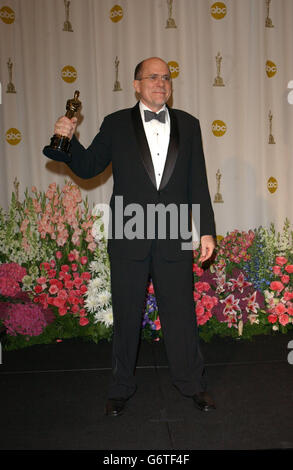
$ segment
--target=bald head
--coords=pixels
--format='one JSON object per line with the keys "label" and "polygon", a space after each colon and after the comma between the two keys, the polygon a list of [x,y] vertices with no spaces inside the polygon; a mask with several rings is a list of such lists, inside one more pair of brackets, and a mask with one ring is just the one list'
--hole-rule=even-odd
{"label": "bald head", "polygon": [[163,60],[157,57],[153,57],[146,59],[136,66],[135,77],[133,84],[135,91],[140,97],[141,102],[145,104],[149,109],[155,112],[159,111],[167,101],[171,94],[171,88],[170,71],[167,63]]}
{"label": "bald head", "polygon": [[158,57],[151,57],[142,61],[136,66],[134,74],[134,79],[136,80],[140,79],[143,75],[143,71],[144,67],[150,63],[161,63],[165,64],[169,71],[169,69],[168,64],[162,59]]}

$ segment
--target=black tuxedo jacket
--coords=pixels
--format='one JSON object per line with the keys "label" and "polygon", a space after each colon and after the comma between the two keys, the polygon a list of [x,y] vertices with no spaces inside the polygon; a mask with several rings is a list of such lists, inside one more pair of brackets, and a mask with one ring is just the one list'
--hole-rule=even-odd
{"label": "black tuxedo jacket", "polygon": [[[112,237],[108,241],[108,250],[110,255],[124,257],[131,259],[144,259],[150,251],[153,235],[148,239],[147,225],[149,221],[146,216],[149,205],[156,207],[162,203],[164,208],[171,204],[180,210],[180,205],[187,205],[191,209],[192,204],[200,204],[200,236],[207,234],[215,236],[214,216],[208,186],[199,121],[188,113],[178,110],[168,108],[170,117],[170,138],[166,162],[159,189],[157,189],[155,175],[151,156],[144,130],[138,102],[135,107],[118,111],[105,117],[99,132],[94,139],[89,147],[85,149],[74,136],[71,141],[71,161],[67,163],[75,174],[83,178],[90,178],[100,173],[112,162],[113,177],[114,185],[110,205],[112,212]],[[144,220],[144,233],[136,232],[137,238],[127,239],[123,233],[121,239],[121,218],[117,213],[117,196],[123,197],[123,208],[130,204],[135,204],[142,208]],[[191,251],[182,250],[181,243],[187,241],[182,238],[179,227],[177,240],[175,237],[167,222],[166,237],[157,241],[159,251],[166,260],[178,260],[190,257]],[[136,218],[135,206],[128,206],[128,209],[134,208],[134,213],[124,216],[123,223],[131,222],[135,233],[136,229],[134,222]],[[158,237],[158,220],[156,220],[154,234]]]}

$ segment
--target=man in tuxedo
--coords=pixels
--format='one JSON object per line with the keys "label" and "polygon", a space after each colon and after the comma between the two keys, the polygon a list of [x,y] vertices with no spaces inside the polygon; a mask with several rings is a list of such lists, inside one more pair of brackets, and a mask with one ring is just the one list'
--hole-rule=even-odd
{"label": "man in tuxedo", "polygon": [[[153,281],[172,382],[183,395],[192,398],[194,403],[200,410],[207,411],[215,408],[214,402],[208,393],[203,359],[200,351],[193,294],[193,249],[181,249],[187,238],[177,231],[178,236],[172,236],[171,230],[174,226],[166,216],[163,237],[160,231],[161,214],[150,222],[148,208],[155,207],[180,209],[184,206],[190,208],[195,204],[200,205],[200,224],[201,262],[207,260],[212,254],[215,247],[215,222],[208,187],[199,121],[188,113],[169,108],[166,104],[171,94],[171,77],[167,63],[159,58],[153,57],[143,61],[136,67],[133,85],[141,100],[132,108],[118,111],[105,117],[99,132],[86,150],[74,135],[78,119],[62,116],[55,124],[55,133],[71,138],[71,157],[66,163],[78,177],[90,178],[100,173],[112,162],[114,186],[110,204],[112,215],[111,238],[107,241],[111,267],[111,280],[113,315],[114,321],[112,376],[106,408],[106,415],[117,416],[123,412],[126,402],[136,392],[135,369],[147,283],[150,275]],[[143,228],[129,235],[129,221],[135,207],[141,208],[142,216],[139,220]],[[123,217],[121,220],[121,202],[123,206]]]}

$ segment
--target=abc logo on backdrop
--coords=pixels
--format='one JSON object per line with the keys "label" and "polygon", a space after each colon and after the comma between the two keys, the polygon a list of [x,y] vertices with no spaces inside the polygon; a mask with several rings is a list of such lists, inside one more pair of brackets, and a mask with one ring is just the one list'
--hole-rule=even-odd
{"label": "abc logo on backdrop", "polygon": [[180,72],[179,64],[175,61],[171,61],[167,63],[171,74],[171,78],[177,78]]}
{"label": "abc logo on backdrop", "polygon": [[266,73],[269,78],[273,77],[277,72],[277,67],[275,63],[269,60],[267,60],[266,65]]}
{"label": "abc logo on backdrop", "polygon": [[227,12],[227,10],[226,5],[222,2],[215,2],[211,7],[211,16],[216,19],[218,20],[224,18]]}
{"label": "abc logo on backdrop", "polygon": [[226,133],[227,127],[225,123],[223,121],[219,120],[214,120],[212,124],[212,130],[213,134],[217,137],[221,137],[222,136]]}
{"label": "abc logo on backdrop", "polygon": [[61,76],[64,81],[68,83],[71,83],[75,81],[77,77],[77,72],[75,68],[73,66],[67,65],[68,66],[64,66],[61,72]]}
{"label": "abc logo on backdrop", "polygon": [[7,6],[3,6],[0,10],[0,17],[1,19],[4,23],[9,24],[13,23],[15,20],[15,14],[13,10],[9,7]]}
{"label": "abc logo on backdrop", "polygon": [[278,183],[276,179],[277,178],[271,177],[270,177],[267,182],[267,187],[270,193],[274,193],[277,189],[278,187]]}
{"label": "abc logo on backdrop", "polygon": [[123,10],[121,6],[119,5],[114,5],[110,11],[110,15],[109,15],[111,20],[115,23],[119,22],[123,17]]}
{"label": "abc logo on backdrop", "polygon": [[11,145],[16,145],[20,142],[22,137],[20,132],[18,129],[14,128],[11,128],[6,132],[5,137],[7,142]]}

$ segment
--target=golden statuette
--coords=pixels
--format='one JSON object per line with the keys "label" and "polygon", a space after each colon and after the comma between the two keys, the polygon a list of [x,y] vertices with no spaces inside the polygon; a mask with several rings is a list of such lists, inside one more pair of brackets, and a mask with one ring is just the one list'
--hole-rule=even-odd
{"label": "golden statuette", "polygon": [[[54,160],[68,162],[71,160],[70,145],[70,140],[67,136],[63,136],[55,133],[51,139],[50,145],[44,147],[43,152],[46,156]],[[78,111],[81,106],[81,101],[78,100],[80,92],[76,89],[73,99],[69,99],[66,104],[66,112],[65,116],[70,119],[76,115]]]}

